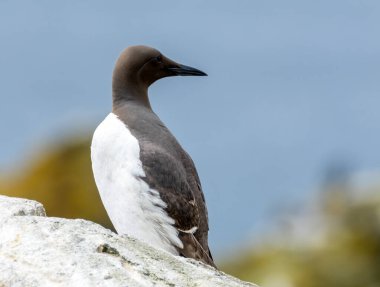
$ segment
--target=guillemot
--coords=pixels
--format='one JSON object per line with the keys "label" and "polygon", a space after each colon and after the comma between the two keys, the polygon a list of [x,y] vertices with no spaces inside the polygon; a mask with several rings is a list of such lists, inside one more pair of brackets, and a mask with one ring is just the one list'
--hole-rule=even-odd
{"label": "guillemot", "polygon": [[104,206],[117,232],[135,237],[155,247],[163,249],[173,254],[195,259],[215,267],[208,244],[208,214],[200,181],[194,164],[191,158],[159,118],[152,110],[148,96],[148,87],[161,78],[172,76],[204,76],[208,75],[197,69],[174,62],[153,48],[145,46],[131,46],[123,51],[117,61],[113,72],[112,89],[113,106],[112,111],[97,128],[94,133],[91,148],[92,166],[95,180]]}

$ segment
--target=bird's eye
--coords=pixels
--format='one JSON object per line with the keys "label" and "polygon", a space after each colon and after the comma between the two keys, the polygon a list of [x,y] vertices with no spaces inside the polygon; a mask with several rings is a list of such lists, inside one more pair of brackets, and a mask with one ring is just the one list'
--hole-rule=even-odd
{"label": "bird's eye", "polygon": [[157,62],[162,62],[162,56],[160,55],[155,58]]}

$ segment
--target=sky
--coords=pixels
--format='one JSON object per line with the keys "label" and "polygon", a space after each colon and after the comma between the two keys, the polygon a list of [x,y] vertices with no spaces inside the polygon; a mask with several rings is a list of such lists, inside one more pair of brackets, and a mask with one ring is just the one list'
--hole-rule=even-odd
{"label": "sky", "polygon": [[114,63],[120,52],[129,45],[141,44],[153,46],[172,59],[205,71],[209,77],[178,77],[161,80],[149,89],[153,108],[193,158],[201,178],[209,210],[211,247],[219,251],[260,234],[272,216],[287,207],[302,204],[321,183],[326,168],[338,162],[346,162],[356,170],[377,170],[380,166],[380,36],[380,1],[332,1],[119,1],[23,1],[0,0],[0,127],[1,135],[0,168],[5,171],[43,143],[85,127],[94,128],[111,110],[111,76]]}

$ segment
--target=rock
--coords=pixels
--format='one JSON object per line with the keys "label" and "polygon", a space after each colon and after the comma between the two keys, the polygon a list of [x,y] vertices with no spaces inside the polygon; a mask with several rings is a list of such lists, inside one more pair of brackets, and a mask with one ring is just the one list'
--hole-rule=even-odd
{"label": "rock", "polygon": [[120,236],[92,222],[79,219],[74,220],[59,218],[45,217],[44,207],[38,202],[22,199],[0,196],[0,286],[37,286],[129,286],[133,287],[148,286],[255,286],[232,277],[196,261],[172,255],[164,251],[155,249],[135,239],[124,236]]}
{"label": "rock", "polygon": [[38,202],[31,200],[16,198],[4,196],[0,195],[0,220],[7,218],[11,216],[46,216],[45,210],[42,204]]}

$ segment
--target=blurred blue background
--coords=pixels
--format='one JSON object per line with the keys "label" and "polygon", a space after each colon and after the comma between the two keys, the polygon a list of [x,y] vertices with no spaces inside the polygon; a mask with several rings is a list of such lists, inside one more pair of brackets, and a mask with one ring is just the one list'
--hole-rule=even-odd
{"label": "blurred blue background", "polygon": [[216,256],[237,243],[256,236],[267,228],[268,220],[288,205],[302,205],[323,179],[325,168],[335,162],[346,162],[354,170],[376,170],[380,165],[379,149],[380,145],[380,81],[380,1],[374,1],[186,1],[19,1],[1,0],[0,5],[0,127],[1,133],[0,170],[5,174],[23,164],[24,159],[47,142],[61,139],[62,135],[79,133],[83,130],[92,130],[111,110],[111,76],[114,63],[120,52],[129,45],[140,44],[153,46],[172,59],[205,71],[210,76],[203,78],[170,78],[158,82],[151,87],[150,96],[153,108],[194,159],[201,178],[208,205],[210,222],[210,244]]}

